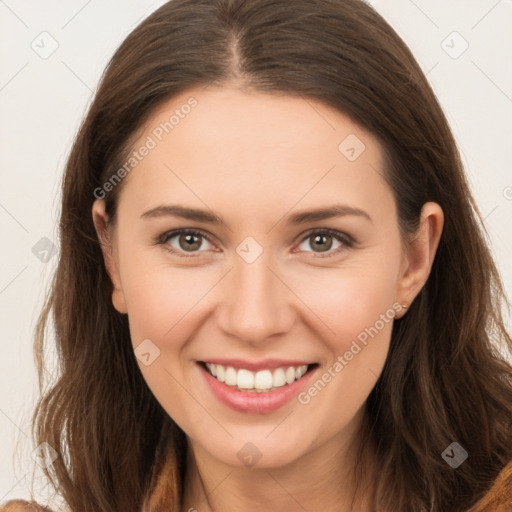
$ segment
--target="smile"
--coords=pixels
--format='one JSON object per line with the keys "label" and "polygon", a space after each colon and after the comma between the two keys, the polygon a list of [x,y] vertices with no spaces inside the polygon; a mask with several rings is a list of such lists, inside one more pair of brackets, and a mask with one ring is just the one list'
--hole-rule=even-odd
{"label": "smile", "polygon": [[219,364],[203,363],[208,372],[219,381],[230,387],[241,391],[264,392],[273,391],[281,387],[291,384],[300,379],[316,364],[295,366],[285,366],[272,369],[266,369],[255,372],[244,368],[236,369],[231,366],[226,366]]}
{"label": "smile", "polygon": [[[290,402],[309,385],[321,368],[318,363],[306,364],[302,361],[267,360],[259,362],[236,360],[210,360],[209,362],[195,361],[210,392],[222,403],[230,408],[242,413],[265,414],[274,412]],[[246,367],[252,367],[251,371]]]}

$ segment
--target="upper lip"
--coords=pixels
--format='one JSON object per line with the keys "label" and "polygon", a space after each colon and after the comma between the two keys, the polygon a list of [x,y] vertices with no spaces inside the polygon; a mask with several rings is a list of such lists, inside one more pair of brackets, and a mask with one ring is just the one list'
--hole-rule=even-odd
{"label": "upper lip", "polygon": [[236,369],[246,369],[254,372],[262,370],[271,370],[282,367],[287,368],[291,366],[296,367],[307,365],[316,364],[311,362],[295,360],[273,359],[268,359],[257,361],[251,361],[243,359],[235,359],[214,358],[200,361],[198,362],[213,364],[219,364],[225,367],[231,366]]}

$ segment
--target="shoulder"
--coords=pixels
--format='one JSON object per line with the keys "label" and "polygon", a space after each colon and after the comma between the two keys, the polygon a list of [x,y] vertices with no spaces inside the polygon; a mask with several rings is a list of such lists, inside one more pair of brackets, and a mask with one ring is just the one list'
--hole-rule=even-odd
{"label": "shoulder", "polygon": [[24,500],[11,500],[5,503],[0,503],[0,512],[53,512],[52,510],[37,503],[33,501],[28,502]]}
{"label": "shoulder", "polygon": [[498,475],[491,487],[481,500],[466,512],[510,512],[512,509],[512,459],[502,470]]}

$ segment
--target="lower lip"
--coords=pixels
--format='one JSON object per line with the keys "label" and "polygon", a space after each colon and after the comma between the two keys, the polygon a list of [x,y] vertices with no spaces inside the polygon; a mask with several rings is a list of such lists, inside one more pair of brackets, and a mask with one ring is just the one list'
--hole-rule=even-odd
{"label": "lower lip", "polygon": [[285,385],[273,391],[265,392],[244,392],[228,386],[218,380],[209,373],[201,364],[197,363],[209,386],[214,395],[222,402],[233,409],[240,412],[262,414],[269,413],[277,410],[293,399],[297,395],[306,387],[318,368],[316,367],[306,373],[299,379],[290,384]]}

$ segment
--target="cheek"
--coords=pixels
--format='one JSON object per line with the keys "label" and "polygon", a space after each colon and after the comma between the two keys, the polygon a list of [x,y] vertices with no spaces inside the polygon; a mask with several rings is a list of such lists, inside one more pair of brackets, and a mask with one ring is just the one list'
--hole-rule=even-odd
{"label": "cheek", "polygon": [[393,266],[382,263],[385,259],[372,258],[372,262],[359,263],[355,265],[348,265],[338,268],[302,270],[300,276],[290,277],[289,282],[295,282],[293,290],[310,311],[318,316],[315,325],[324,326],[321,331],[329,341],[333,351],[339,353],[345,351],[348,344],[368,327],[372,326],[385,314],[392,319],[394,315],[393,307],[397,282],[397,265]]}
{"label": "cheek", "polygon": [[132,273],[130,278],[123,286],[125,294],[133,339],[142,336],[146,338],[165,339],[176,338],[175,332],[180,328],[182,322],[186,323],[187,315],[211,287],[208,276],[200,277],[201,271],[197,269],[171,269],[167,267],[155,267],[145,272],[138,272]]}
{"label": "cheek", "polygon": [[131,234],[129,230],[125,228],[120,234],[119,264],[122,287],[128,313],[132,341],[135,347],[144,338],[159,340],[170,337],[175,338],[174,330],[182,326],[180,322],[208,290],[212,285],[208,275],[200,268],[187,267],[186,259],[181,267],[167,258],[167,254],[164,248],[159,246],[145,246]]}
{"label": "cheek", "polygon": [[[369,262],[322,271],[311,271],[310,276],[298,282],[298,287],[294,289],[308,307],[318,318],[314,320],[317,331],[323,334],[323,344],[329,349],[330,357],[315,386],[306,392],[301,403],[308,404],[308,410],[327,422],[342,423],[348,420],[364,402],[376,383],[387,357],[394,318],[396,313],[395,296],[399,261],[390,255],[374,255]],[[337,411],[334,420],[329,410]],[[326,402],[334,408],[325,408]]]}
{"label": "cheek", "polygon": [[313,429],[319,424],[325,425],[326,435],[334,434],[343,426],[348,424],[363,405],[374,387],[383,368],[388,354],[395,311],[391,282],[380,282],[379,286],[372,280],[361,279],[356,276],[351,279],[340,279],[337,287],[334,278],[329,279],[329,292],[319,293],[308,304],[329,328],[322,341],[329,353],[329,357],[316,379],[299,397],[299,403],[304,406],[304,424]]}
{"label": "cheek", "polygon": [[[137,347],[145,344],[150,347],[151,359],[150,364],[146,365],[138,357],[138,364],[143,377],[156,399],[175,421],[187,432],[193,431],[195,424],[204,421],[204,413],[190,397],[187,378],[191,363],[187,353],[188,343],[200,327],[200,319],[196,316],[200,310],[201,300],[212,286],[214,276],[200,278],[201,269],[172,268],[159,264],[151,266],[146,259],[146,269],[134,258],[131,265],[126,265],[123,286],[127,305],[131,340],[137,356]],[[146,340],[151,340],[151,344],[147,345]]]}

